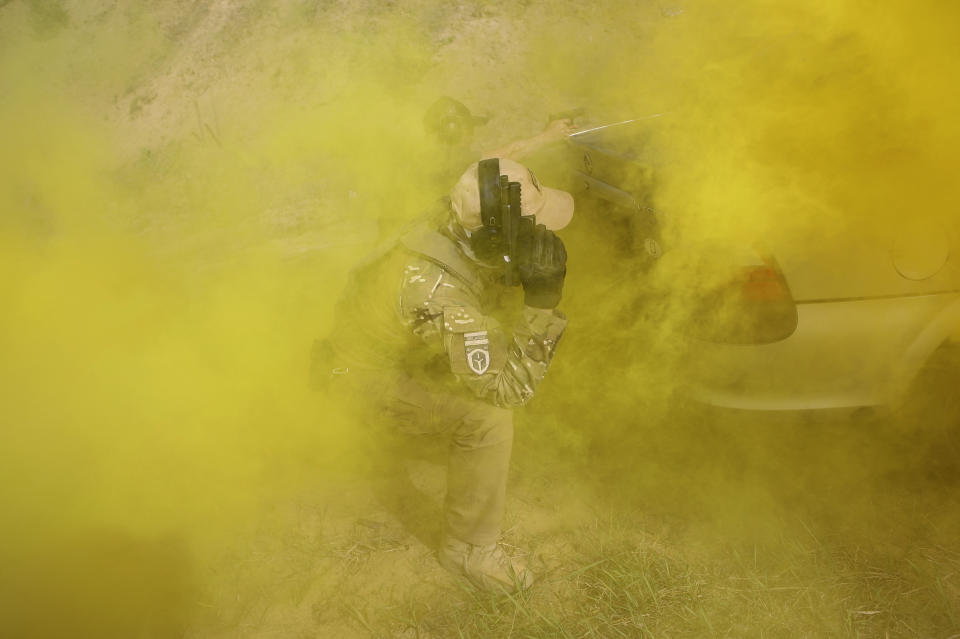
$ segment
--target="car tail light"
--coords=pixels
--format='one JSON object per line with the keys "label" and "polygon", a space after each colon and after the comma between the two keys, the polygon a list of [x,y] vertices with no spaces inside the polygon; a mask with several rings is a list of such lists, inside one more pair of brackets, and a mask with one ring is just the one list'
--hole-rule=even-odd
{"label": "car tail light", "polygon": [[773,258],[764,258],[762,264],[741,267],[730,282],[705,294],[699,301],[694,316],[694,333],[698,338],[716,342],[742,344],[758,344],[775,342],[789,337],[796,329],[798,320],[797,309],[786,281]]}
{"label": "car tail light", "polygon": [[791,299],[790,293],[780,272],[768,263],[762,265],[743,267],[739,279],[742,289],[742,295],[745,300],[763,302],[771,302]]}

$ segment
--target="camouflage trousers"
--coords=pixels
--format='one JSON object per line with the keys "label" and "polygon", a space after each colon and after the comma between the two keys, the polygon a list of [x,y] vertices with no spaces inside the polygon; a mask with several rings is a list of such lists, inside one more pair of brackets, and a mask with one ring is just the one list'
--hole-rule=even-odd
{"label": "camouflage trousers", "polygon": [[424,384],[402,374],[362,373],[351,372],[344,378],[350,378],[349,385],[360,390],[358,396],[365,398],[365,406],[359,414],[382,433],[401,437],[406,443],[429,445],[438,441],[445,445],[447,458],[446,491],[443,507],[444,533],[470,544],[485,545],[496,543],[500,534],[513,438],[513,415],[511,410],[498,407],[465,394],[430,389]]}

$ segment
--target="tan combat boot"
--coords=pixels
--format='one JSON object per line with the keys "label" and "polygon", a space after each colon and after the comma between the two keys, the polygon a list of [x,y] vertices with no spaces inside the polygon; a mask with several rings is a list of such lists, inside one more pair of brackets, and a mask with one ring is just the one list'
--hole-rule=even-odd
{"label": "tan combat boot", "polygon": [[464,576],[476,587],[483,590],[496,593],[505,592],[512,593],[520,589],[530,588],[534,581],[533,575],[522,563],[512,560],[498,544],[479,546],[460,541],[446,535],[441,542],[438,557],[439,563],[452,572]]}

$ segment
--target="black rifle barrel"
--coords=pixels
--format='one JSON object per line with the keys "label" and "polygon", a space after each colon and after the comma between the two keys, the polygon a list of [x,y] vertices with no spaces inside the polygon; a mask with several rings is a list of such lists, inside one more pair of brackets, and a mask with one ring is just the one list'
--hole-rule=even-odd
{"label": "black rifle barrel", "polygon": [[501,220],[502,229],[504,244],[503,243],[504,255],[504,281],[507,286],[513,286],[514,266],[512,260],[514,259],[513,224],[514,214],[511,208],[511,202],[509,197],[510,191],[510,184],[507,176],[501,175],[499,179],[500,192]]}

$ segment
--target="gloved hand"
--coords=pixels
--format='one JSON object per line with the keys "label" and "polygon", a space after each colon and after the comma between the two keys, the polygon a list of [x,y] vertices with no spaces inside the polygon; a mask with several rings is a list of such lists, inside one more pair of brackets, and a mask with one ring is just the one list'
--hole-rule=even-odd
{"label": "gloved hand", "polygon": [[567,254],[562,241],[542,224],[537,224],[531,237],[527,237],[520,247],[518,265],[519,277],[524,290],[524,304],[538,308],[551,309],[557,306],[561,298],[566,269]]}

